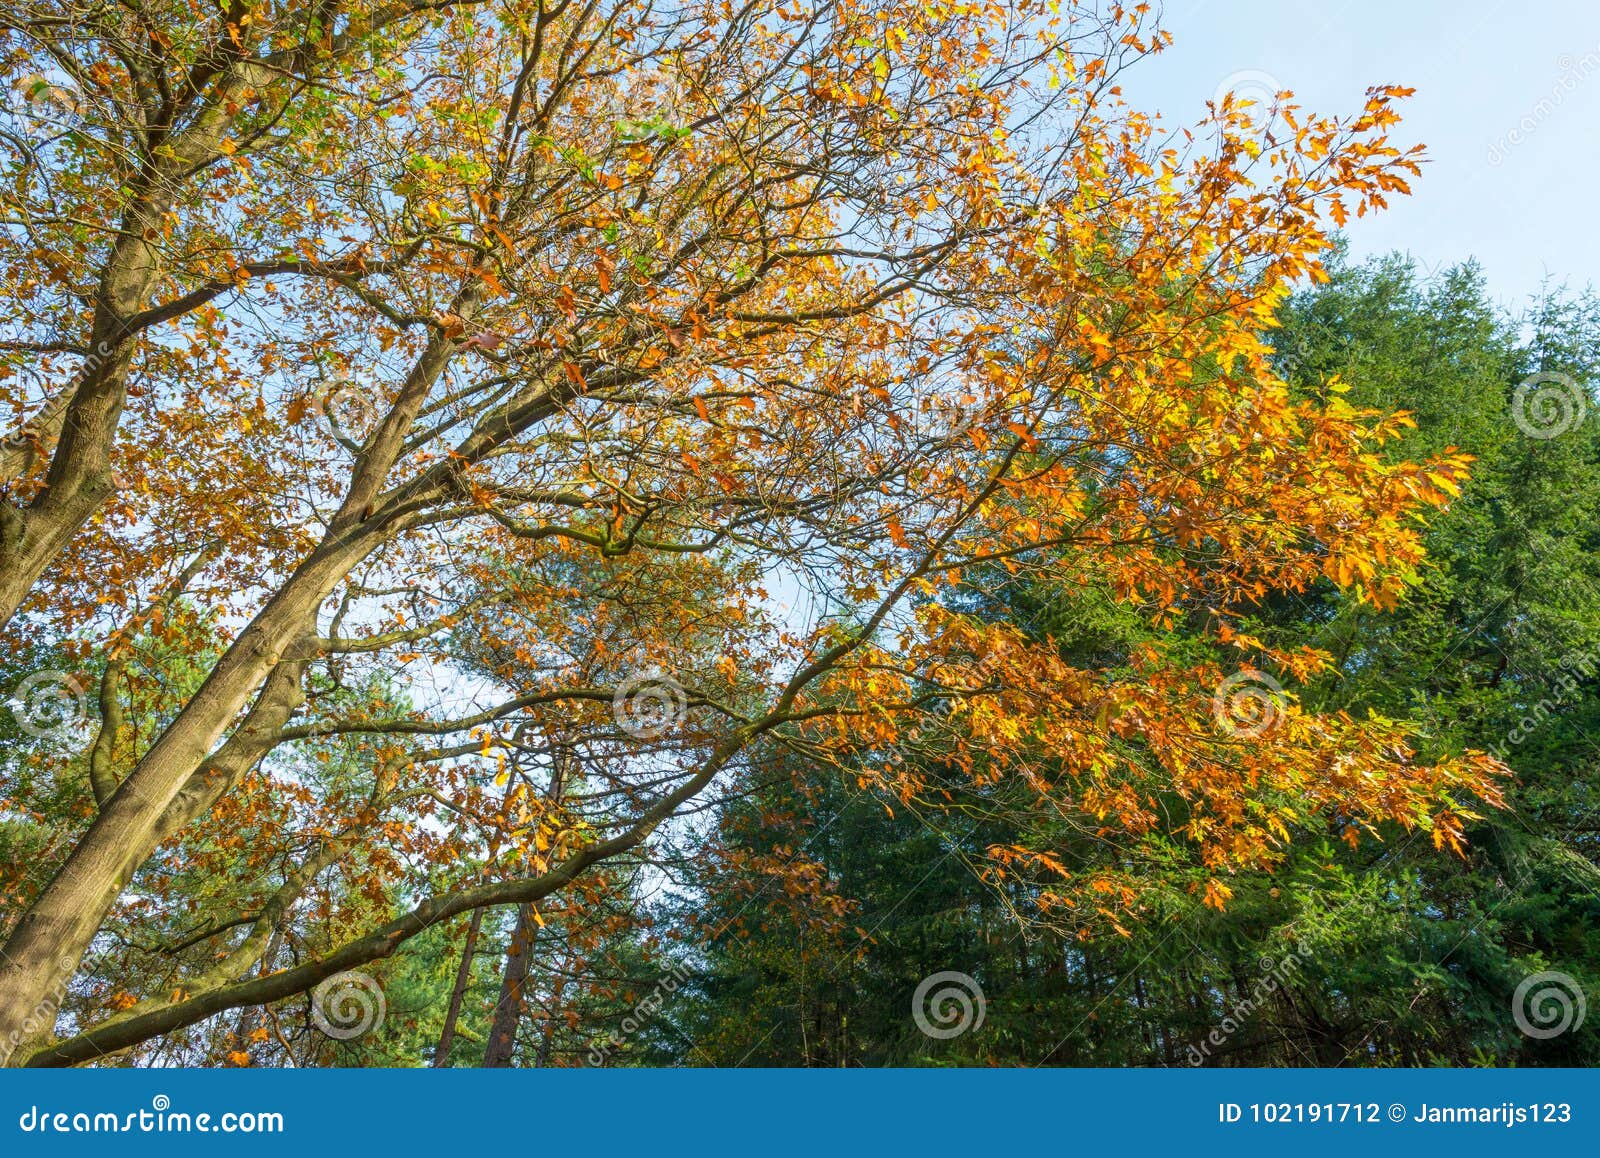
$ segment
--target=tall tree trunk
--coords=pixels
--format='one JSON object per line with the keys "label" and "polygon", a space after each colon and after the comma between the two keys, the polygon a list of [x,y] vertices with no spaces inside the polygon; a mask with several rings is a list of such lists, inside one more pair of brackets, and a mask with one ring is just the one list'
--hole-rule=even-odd
{"label": "tall tree trunk", "polygon": [[[319,604],[356,563],[377,546],[381,537],[376,527],[368,535],[350,534],[329,541],[309,556],[224,653],[201,686],[113,794],[65,862],[0,947],[0,1039],[21,1040],[24,1027],[50,992],[72,974],[122,889],[161,842],[191,822],[277,744],[277,734],[302,701],[300,680],[306,658],[287,654],[305,648],[314,631]],[[234,724],[253,695],[257,699],[246,720]],[[232,725],[234,731],[225,744],[216,746]]]}
{"label": "tall tree trunk", "polygon": [[[0,947],[0,1040],[23,1040],[23,1027],[52,991],[72,975],[122,888],[159,843],[203,813],[273,746],[273,738],[301,702],[300,679],[304,661],[281,663],[273,671],[252,711],[229,739],[208,758],[207,752],[223,729],[210,733],[202,749],[193,732],[173,740],[187,749],[188,767],[151,762],[155,747],[141,763],[145,776],[136,769],[118,788],[68,858]],[[182,722],[182,715],[168,730],[168,737]]]}
{"label": "tall tree trunk", "polygon": [[[72,974],[120,892],[158,845],[199,815],[183,803],[187,794],[216,797],[276,745],[276,734],[300,703],[299,677],[304,657],[289,656],[314,637],[319,604],[357,564],[380,545],[387,533],[381,518],[364,524],[361,504],[394,462],[403,429],[450,360],[449,342],[440,338],[421,352],[383,428],[363,453],[345,499],[322,544],[306,558],[221,657],[199,689],[117,789],[68,858],[0,947],[0,1040],[19,1041],[49,994]],[[206,776],[204,786],[191,784],[197,773],[214,767],[230,745],[252,753],[248,761]],[[215,757],[212,750],[260,688],[254,709]],[[292,669],[293,681],[274,681],[273,675]]]}
{"label": "tall tree trunk", "polygon": [[[124,220],[125,232],[102,271],[102,291],[97,301],[89,352],[66,399],[48,402],[35,429],[42,441],[56,441],[42,490],[24,506],[0,496],[0,627],[8,623],[38,579],[116,488],[110,461],[125,402],[135,345],[125,326],[137,314],[154,283],[158,267],[155,248],[144,239],[144,231],[159,227],[160,205],[143,200],[133,205]],[[8,481],[33,467],[32,455],[10,450],[0,464],[0,480]]]}
{"label": "tall tree trunk", "polygon": [[469,922],[460,964],[449,1002],[444,1023],[432,1064],[434,1068],[448,1068],[448,1060],[455,1036],[457,1023],[466,990],[469,984],[477,940],[481,926],[483,909],[474,909]]}
{"label": "tall tree trunk", "polygon": [[[549,1066],[554,1047],[554,1040],[557,1029],[557,1018],[552,1015],[544,1018],[541,1028],[541,1037],[536,1063],[539,1068],[545,1068]],[[560,1009],[568,976],[577,964],[577,960],[574,955],[569,953],[564,959],[552,986],[551,1007],[552,1014]]]}
{"label": "tall tree trunk", "polygon": [[[484,1068],[504,1068],[510,1065],[517,1031],[522,1017],[524,984],[530,968],[534,923],[533,904],[519,906],[516,923],[508,950],[500,995],[497,1002],[483,1062]],[[552,802],[560,802],[572,764],[572,754],[559,735],[551,738],[551,774],[546,796]],[[511,788],[508,784],[507,803],[511,801]]]}
{"label": "tall tree trunk", "polygon": [[496,1006],[483,1061],[484,1068],[504,1068],[510,1066],[517,1031],[521,1018],[524,984],[530,967],[533,918],[532,903],[519,906],[516,923],[508,950],[500,994]]}
{"label": "tall tree trunk", "polygon": [[[148,308],[164,270],[161,239],[168,231],[167,218],[195,178],[224,153],[251,92],[259,93],[288,69],[302,68],[334,46],[320,41],[294,47],[271,65],[242,53],[165,113],[183,128],[161,134],[160,144],[122,188],[130,196],[110,249],[95,278],[98,288],[86,355],[69,393],[47,402],[29,425],[44,446],[54,442],[42,492],[24,506],[0,495],[0,627],[8,623],[37,580],[116,489],[111,462],[125,404],[138,334],[154,323]],[[0,456],[0,482],[8,482],[34,469],[32,448],[10,448]],[[357,42],[340,34],[335,58],[354,48]],[[183,317],[193,307],[182,307],[164,316]]]}

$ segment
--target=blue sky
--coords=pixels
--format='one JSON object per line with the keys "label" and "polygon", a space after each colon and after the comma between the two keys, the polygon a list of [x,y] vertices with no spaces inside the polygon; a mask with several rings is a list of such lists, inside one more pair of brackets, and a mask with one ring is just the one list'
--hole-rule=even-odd
{"label": "blue sky", "polygon": [[1485,269],[1494,298],[1518,306],[1547,274],[1576,288],[1600,280],[1600,231],[1594,222],[1600,172],[1600,0],[1323,0],[1168,0],[1161,23],[1177,38],[1173,48],[1125,73],[1125,92],[1136,106],[1161,111],[1169,122],[1193,123],[1225,77],[1245,71],[1265,72],[1295,93],[1297,104],[1320,113],[1348,114],[1358,109],[1366,86],[1387,82],[1417,88],[1416,96],[1403,103],[1399,141],[1427,144],[1429,160],[1411,198],[1396,198],[1387,213],[1351,223],[1347,231],[1356,255],[1407,249],[1428,267],[1476,255]]}

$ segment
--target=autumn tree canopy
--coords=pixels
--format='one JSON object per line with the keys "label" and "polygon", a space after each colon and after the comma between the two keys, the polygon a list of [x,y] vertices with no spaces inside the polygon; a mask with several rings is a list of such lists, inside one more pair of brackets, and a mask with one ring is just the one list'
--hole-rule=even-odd
{"label": "autumn tree canopy", "polygon": [[[281,1002],[459,916],[506,904],[577,915],[608,889],[607,865],[696,833],[694,817],[749,768],[782,752],[845,768],[892,808],[940,809],[959,797],[906,754],[937,745],[974,791],[1036,820],[1028,841],[987,848],[981,873],[1027,877],[1041,914],[1107,936],[1137,917],[1137,880],[1110,868],[1081,871],[1051,841],[1056,822],[1136,849],[1155,833],[1182,841],[1207,902],[1225,905],[1230,872],[1273,864],[1298,827],[1333,820],[1350,839],[1388,819],[1454,847],[1472,809],[1499,801],[1492,759],[1414,760],[1403,722],[1302,709],[1292,690],[1328,662],[1316,649],[1272,647],[1240,628],[1241,608],[1321,579],[1381,610],[1419,578],[1424,514],[1456,495],[1469,461],[1451,447],[1418,464],[1382,452],[1410,420],[1344,403],[1294,400],[1268,360],[1271,321],[1294,285],[1319,278],[1329,227],[1405,191],[1417,154],[1390,141],[1403,89],[1379,88],[1344,119],[1225,102],[1202,124],[1174,130],[1123,104],[1121,70],[1166,43],[1142,9],[885,0],[789,5],[570,0],[226,3],[55,0],[6,12],[1,274],[13,305],[0,351],[0,604],[7,646],[46,676],[11,691],[22,729],[0,767],[10,846],[33,851],[5,868],[0,1033],[14,1065],[86,1062],[239,1008]],[[962,585],[990,572],[1102,591],[1154,628],[1132,664],[1100,668],[961,608]],[[114,982],[62,1039],[49,1018],[87,953]]]}

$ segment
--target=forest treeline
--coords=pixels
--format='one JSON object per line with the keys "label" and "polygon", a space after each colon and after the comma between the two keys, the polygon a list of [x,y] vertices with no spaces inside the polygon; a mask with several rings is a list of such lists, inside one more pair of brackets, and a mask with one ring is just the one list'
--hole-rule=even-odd
{"label": "forest treeline", "polygon": [[[1299,392],[1326,399],[1329,382],[1343,380],[1352,404],[1414,413],[1418,427],[1395,451],[1414,457],[1454,445],[1476,457],[1463,497],[1430,525],[1423,583],[1393,614],[1353,605],[1327,586],[1256,608],[1254,632],[1333,651],[1337,666],[1301,693],[1321,709],[1415,720],[1424,755],[1479,747],[1503,758],[1517,775],[1507,808],[1470,827],[1461,856],[1389,826],[1349,843],[1338,822],[1297,832],[1288,861],[1276,872],[1235,877],[1225,911],[1208,908],[1158,856],[1138,866],[1160,897],[1124,935],[1081,939],[1030,926],[1028,890],[985,881],[976,867],[987,847],[1017,838],[996,802],[968,793],[953,823],[859,790],[834,767],[765,769],[719,820],[727,851],[679,894],[644,901],[652,940],[612,947],[622,983],[599,986],[615,1003],[597,1015],[602,1039],[630,1020],[641,1028],[609,1064],[741,1065],[1418,1066],[1590,1065],[1600,1061],[1600,1025],[1576,1019],[1600,980],[1600,806],[1594,781],[1600,713],[1600,426],[1563,382],[1536,422],[1537,398],[1516,388],[1541,373],[1591,383],[1600,364],[1600,302],[1554,289],[1516,313],[1500,309],[1470,262],[1429,278],[1406,256],[1339,266],[1328,284],[1294,297],[1273,337],[1280,370]],[[1101,592],[1007,582],[975,576],[967,609],[1049,637],[1077,657],[1117,664],[1147,628]],[[950,970],[975,980],[985,1001],[982,1024],[945,1040],[926,1035],[912,1016],[919,981]],[[559,1005],[529,1027],[530,1041],[565,1040],[570,1059],[582,1063],[593,1023],[558,1028]],[[1566,974],[1537,1022],[1520,996],[1532,1035],[1514,1017],[1519,984],[1543,971]],[[1076,867],[1120,855],[1115,845],[1083,830],[1068,843]],[[954,995],[944,1011],[951,1027],[976,1020]],[[651,970],[685,976],[665,998]]]}
{"label": "forest treeline", "polygon": [[[1600,722],[1600,429],[1584,399],[1564,392],[1539,401],[1518,385],[1543,373],[1591,383],[1600,363],[1600,302],[1554,289],[1514,314],[1496,307],[1477,267],[1467,263],[1430,278],[1399,256],[1338,267],[1330,283],[1294,297],[1273,339],[1283,376],[1310,397],[1342,379],[1353,404],[1414,413],[1418,428],[1395,449],[1408,456],[1458,445],[1477,459],[1461,500],[1431,521],[1423,583],[1394,613],[1373,613],[1323,588],[1261,604],[1251,619],[1256,633],[1331,650],[1337,666],[1301,693],[1321,709],[1416,720],[1423,754],[1478,748],[1499,754],[1517,774],[1507,809],[1470,826],[1461,856],[1389,826],[1348,843],[1338,822],[1297,831],[1289,859],[1277,872],[1237,876],[1224,912],[1205,906],[1159,856],[1137,866],[1159,897],[1125,935],[1080,939],[1030,927],[1028,890],[983,881],[977,867],[985,847],[1017,838],[996,802],[968,793],[955,815],[934,820],[855,788],[837,769],[794,765],[751,780],[748,796],[719,818],[727,852],[679,897],[646,903],[655,955],[641,972],[638,942],[616,950],[624,1005],[599,1014],[602,1037],[631,1018],[642,1027],[612,1064],[740,1065],[1419,1066],[1593,1065],[1600,1060],[1600,1023],[1577,1020],[1600,980],[1600,804],[1593,779]],[[972,582],[970,610],[1019,625],[1097,663],[1118,663],[1147,628],[1101,593],[985,578]],[[977,981],[985,1001],[982,1025],[945,1040],[927,1036],[912,1017],[918,982],[949,970]],[[1116,846],[1084,830],[1068,842],[1076,866],[1119,856]],[[1526,1008],[1541,986],[1517,988],[1543,972],[1565,974],[1541,1011]],[[688,976],[657,1008],[651,969]],[[557,1032],[579,1063],[592,1027]],[[951,1026],[975,1021],[954,996],[945,1011]]]}

